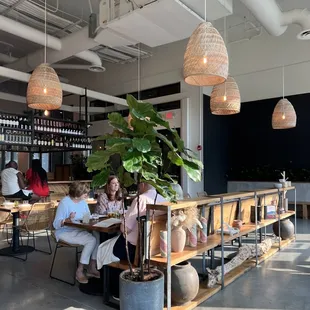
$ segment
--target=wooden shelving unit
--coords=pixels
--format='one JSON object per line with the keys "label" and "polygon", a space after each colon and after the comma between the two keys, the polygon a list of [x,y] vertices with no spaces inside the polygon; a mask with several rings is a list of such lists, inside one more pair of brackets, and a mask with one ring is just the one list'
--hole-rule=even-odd
{"label": "wooden shelving unit", "polygon": [[[273,224],[276,222],[295,215],[295,224],[296,218],[295,211],[291,211],[278,215],[276,219],[270,219],[262,220],[260,223],[243,225],[239,233],[234,235],[224,235],[223,240],[221,234],[209,234],[207,243],[198,243],[196,247],[185,247],[184,251],[180,253],[171,252],[170,257],[170,264],[168,264],[168,259],[160,256],[160,254],[153,255],[151,258],[151,264],[157,265],[162,268],[167,267],[169,275],[169,268],[174,265],[190,259],[198,255],[206,252],[220,246],[222,247],[222,255],[224,245],[238,238]],[[193,309],[225,287],[233,282],[242,275],[264,261],[295,240],[295,237],[288,240],[284,240],[280,243],[275,243],[265,255],[257,258],[257,265],[256,258],[248,260],[228,273],[224,277],[224,283],[218,284],[212,288],[208,288],[206,282],[201,282],[198,294],[195,299],[185,305],[168,307],[163,309],[184,310],[188,310]],[[229,193],[201,198],[184,200],[180,201],[176,204],[167,203],[160,205],[148,205],[146,209],[150,210],[154,209],[169,212],[194,206],[202,207],[209,206],[213,206],[221,204],[221,213],[223,210],[223,205],[234,200],[248,199],[255,198],[257,208],[258,203],[256,198],[268,195],[277,194],[281,196],[288,190],[294,190],[294,187],[280,189],[267,189],[237,193]],[[168,229],[171,229],[168,224]]]}

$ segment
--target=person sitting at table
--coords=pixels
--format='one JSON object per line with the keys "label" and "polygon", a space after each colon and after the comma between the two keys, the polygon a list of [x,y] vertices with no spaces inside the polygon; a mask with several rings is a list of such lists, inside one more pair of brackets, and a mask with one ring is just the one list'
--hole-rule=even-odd
{"label": "person sitting at table", "polygon": [[[125,228],[122,222],[121,227],[121,234],[112,241],[111,239],[101,244],[99,247],[97,260],[99,270],[104,265],[116,261],[115,258],[122,260],[127,260],[126,247],[126,241],[124,236]],[[127,234],[128,248],[130,260],[133,264],[135,258],[135,254],[138,237],[138,223],[137,219],[138,213],[138,197],[136,197],[125,215],[125,221]],[[147,204],[159,204],[166,201],[164,197],[157,193],[155,188],[149,184],[145,183],[141,183],[139,186],[139,215],[141,217],[146,215],[146,208]],[[122,270],[111,268],[110,273],[112,281],[111,282],[111,292],[114,297],[118,297],[119,283],[119,276]],[[115,242],[111,252],[111,242]],[[156,214],[160,214],[162,212],[156,212]]]}
{"label": "person sitting at table", "polygon": [[49,194],[49,189],[48,184],[47,175],[46,171],[42,168],[41,163],[39,159],[36,159],[32,160],[32,168],[29,168],[26,173],[26,179],[28,183],[28,189],[32,190],[34,194],[40,197],[47,197]]}
{"label": "person sitting at table", "polygon": [[79,264],[76,273],[76,280],[80,283],[88,283],[88,279],[84,273],[84,265],[88,265],[87,274],[88,277],[93,277],[100,278],[100,274],[96,268],[96,263],[97,251],[99,243],[99,234],[96,232],[90,233],[85,230],[64,225],[67,222],[81,221],[86,213],[90,214],[89,208],[85,200],[89,192],[89,188],[87,184],[79,182],[73,182],[69,188],[69,195],[62,199],[59,204],[53,224],[55,228],[55,234],[57,241],[62,241],[73,244],[84,246],[81,255]]}
{"label": "person sitting at table", "polygon": [[2,195],[6,198],[14,198],[24,200],[31,200],[31,202],[37,201],[40,198],[34,194],[30,194],[31,192],[26,190],[26,185],[22,173],[18,169],[18,164],[14,161],[10,161],[6,166],[6,167],[1,173],[2,191]]}
{"label": "person sitting at table", "polygon": [[119,211],[122,207],[122,194],[120,186],[120,183],[117,177],[113,175],[111,175],[108,179],[107,183],[105,187],[105,192],[99,195],[97,200],[97,204],[95,209],[95,213],[104,215],[109,213],[110,212],[114,212]]}

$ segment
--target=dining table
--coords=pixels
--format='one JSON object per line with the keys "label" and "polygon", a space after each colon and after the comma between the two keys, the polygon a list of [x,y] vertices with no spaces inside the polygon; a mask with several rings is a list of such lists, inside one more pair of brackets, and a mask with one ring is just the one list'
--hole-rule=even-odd
{"label": "dining table", "polygon": [[11,206],[5,205],[0,206],[0,211],[10,213],[12,214],[12,241],[11,246],[4,248],[0,249],[0,256],[8,256],[17,257],[23,254],[32,252],[34,251],[34,247],[27,245],[20,245],[20,228],[19,224],[20,212],[27,212],[31,210],[32,205],[30,204],[22,205],[16,205]]}
{"label": "dining table", "polygon": [[[109,285],[110,280],[109,271],[109,266],[105,265],[100,271],[100,279],[90,277],[87,284],[82,284],[80,283],[79,287],[80,291],[86,294],[93,295],[97,295],[103,296],[103,301],[105,304],[115,308],[115,303],[110,302],[111,296]],[[100,244],[120,233],[120,229],[121,223],[117,223],[112,225],[108,227],[97,226],[97,224],[108,219],[109,219],[108,215],[95,220],[90,218],[89,223],[85,223],[81,220],[82,221],[65,222],[63,225],[77,228],[86,230],[90,232],[93,231],[99,232],[100,236]]]}

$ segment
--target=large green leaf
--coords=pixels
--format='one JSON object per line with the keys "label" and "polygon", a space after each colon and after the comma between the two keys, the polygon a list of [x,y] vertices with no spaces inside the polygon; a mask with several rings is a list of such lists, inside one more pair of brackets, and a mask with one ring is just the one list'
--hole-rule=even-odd
{"label": "large green leaf", "polygon": [[168,153],[168,157],[171,161],[174,164],[178,166],[182,166],[183,164],[183,160],[182,158],[177,152],[173,151],[169,151]]}
{"label": "large green leaf", "polygon": [[135,118],[134,117],[131,121],[131,124],[134,129],[135,134],[140,134],[142,135],[149,134],[153,133],[154,136],[154,131],[153,126],[150,125],[147,121]]}
{"label": "large green leaf", "polygon": [[154,180],[158,178],[158,174],[153,172],[148,171],[143,169],[142,171],[142,175],[145,180]]}
{"label": "large green leaf", "polygon": [[169,130],[170,130],[170,126],[168,121],[166,121],[162,118],[161,114],[154,110],[151,113],[150,120],[157,124],[158,126],[162,126]]}
{"label": "large green leaf", "polygon": [[156,182],[152,180],[143,180],[147,183],[153,186],[157,191],[160,194],[169,201],[174,202],[176,201],[176,193],[172,188],[171,184],[167,181],[159,179],[157,179]]}
{"label": "large green leaf", "polygon": [[106,146],[112,146],[118,144],[118,145],[122,145],[131,146],[132,142],[132,139],[124,137],[113,137],[109,138],[106,142]]}
{"label": "large green leaf", "polygon": [[173,151],[177,150],[175,148],[169,139],[162,134],[158,132],[156,132],[156,136],[162,141]]}
{"label": "large green leaf", "polygon": [[138,172],[142,169],[142,164],[143,158],[141,153],[135,149],[136,150],[126,152],[126,153],[122,155],[123,167],[124,165],[125,170],[126,170],[131,173]]}
{"label": "large green leaf", "polygon": [[180,152],[184,152],[184,142],[180,137],[177,131],[178,130],[172,129],[172,132],[174,137],[174,141],[177,146],[177,147]]}
{"label": "large green leaf", "polygon": [[186,160],[187,158],[187,160],[192,162],[198,165],[199,167],[199,168],[203,169],[204,167],[203,163],[199,160],[196,158],[192,156],[187,156]]}
{"label": "large green leaf", "polygon": [[139,119],[145,119],[146,117],[150,117],[152,111],[154,111],[154,109],[153,105],[149,103],[143,102],[137,100],[131,95],[127,95],[127,102],[130,109],[130,113],[135,117]]}
{"label": "large green leaf", "polygon": [[192,162],[185,159],[183,159],[184,164],[183,166],[186,171],[188,175],[194,182],[198,182],[201,181],[201,170],[199,166],[195,163]]}
{"label": "large green leaf", "polygon": [[153,166],[157,167],[158,166],[162,166],[162,162],[161,153],[157,154],[159,153],[151,151],[147,153],[144,153],[143,156],[144,162],[146,162],[152,165]]}
{"label": "large green leaf", "polygon": [[124,171],[123,180],[123,184],[125,188],[127,188],[136,183],[135,182],[135,181],[130,174],[131,173],[125,172]]}
{"label": "large green leaf", "polygon": [[133,131],[128,128],[128,124],[121,114],[116,112],[113,112],[108,115],[109,120],[109,124],[113,127],[119,130],[124,133],[128,134],[129,135],[134,135]]}
{"label": "large green leaf", "polygon": [[106,185],[108,178],[110,174],[110,170],[109,169],[105,169],[93,177],[92,185],[93,187],[97,187]]}
{"label": "large green leaf", "polygon": [[98,170],[105,169],[109,160],[110,156],[109,153],[103,150],[99,151],[97,151],[90,155],[88,158],[86,165],[88,168],[88,172],[90,172]]}
{"label": "large green leaf", "polygon": [[151,149],[151,144],[149,140],[141,138],[135,138],[131,141],[133,142],[133,147],[137,149],[139,151],[143,153],[146,153],[150,151]]}

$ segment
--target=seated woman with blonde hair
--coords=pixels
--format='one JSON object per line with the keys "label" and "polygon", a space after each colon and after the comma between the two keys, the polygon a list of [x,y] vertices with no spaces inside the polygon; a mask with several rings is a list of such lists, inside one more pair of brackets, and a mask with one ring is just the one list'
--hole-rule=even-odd
{"label": "seated woman with blonde hair", "polygon": [[96,213],[104,215],[109,213],[110,212],[115,212],[119,211],[122,207],[122,194],[120,186],[120,183],[117,177],[113,175],[111,175],[108,179],[107,183],[105,187],[105,192],[99,195],[97,201],[97,205],[95,211]]}
{"label": "seated woman with blonde hair", "polygon": [[83,248],[81,255],[79,264],[76,273],[76,280],[81,283],[88,283],[88,279],[84,273],[84,265],[88,265],[87,276],[92,277],[100,278],[100,274],[96,268],[96,263],[97,251],[99,243],[99,234],[96,232],[90,233],[85,230],[64,225],[67,222],[81,221],[86,213],[90,215],[89,208],[85,200],[88,196],[89,188],[87,184],[79,182],[73,182],[70,186],[69,191],[69,195],[62,199],[59,204],[53,224],[55,228],[55,234],[57,241],[60,240],[68,243],[81,245]]}

